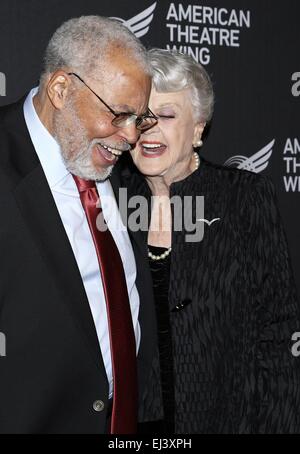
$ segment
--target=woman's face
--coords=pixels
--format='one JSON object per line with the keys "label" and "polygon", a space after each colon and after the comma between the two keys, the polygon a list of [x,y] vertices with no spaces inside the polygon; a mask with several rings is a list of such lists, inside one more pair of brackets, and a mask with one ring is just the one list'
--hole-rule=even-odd
{"label": "woman's face", "polygon": [[193,107],[191,103],[189,91],[187,89],[176,92],[159,93],[152,87],[149,103],[150,110],[159,118],[157,125],[142,134],[135,148],[131,153],[134,163],[142,173],[149,177],[160,176],[164,176],[168,183],[179,180],[189,174],[193,152],[193,143],[201,138],[205,123],[197,123],[194,118],[193,113]]}

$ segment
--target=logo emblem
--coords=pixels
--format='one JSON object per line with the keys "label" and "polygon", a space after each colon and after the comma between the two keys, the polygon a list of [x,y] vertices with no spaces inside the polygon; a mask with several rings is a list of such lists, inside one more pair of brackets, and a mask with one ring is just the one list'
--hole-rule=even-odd
{"label": "logo emblem", "polygon": [[119,21],[131,31],[138,38],[142,37],[142,36],[146,35],[149,30],[150,25],[153,19],[153,13],[156,7],[157,3],[158,2],[154,2],[151,6],[135,16],[127,20],[117,17],[111,17],[111,18]]}
{"label": "logo emblem", "polygon": [[260,150],[251,156],[247,157],[241,155],[237,155],[230,158],[224,163],[225,166],[232,167],[236,167],[240,169],[244,169],[257,173],[261,172],[268,166],[269,160],[272,154],[272,149],[275,142],[275,138],[273,140]]}
{"label": "logo emblem", "polygon": [[201,221],[202,221],[209,225],[209,226],[214,222],[218,220],[220,220],[220,218],[215,218],[210,221],[204,218],[200,218],[196,220],[200,222]]}

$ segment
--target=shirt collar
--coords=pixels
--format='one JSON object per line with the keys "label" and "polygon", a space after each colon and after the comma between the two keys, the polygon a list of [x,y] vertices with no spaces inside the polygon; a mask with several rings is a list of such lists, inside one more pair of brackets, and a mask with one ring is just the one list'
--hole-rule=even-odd
{"label": "shirt collar", "polygon": [[35,87],[30,91],[25,100],[23,108],[25,120],[31,139],[45,174],[46,178],[51,189],[54,189],[57,184],[69,174],[69,173],[63,161],[59,144],[57,142],[42,123],[37,114],[33,102],[33,97],[38,93],[38,87]]}

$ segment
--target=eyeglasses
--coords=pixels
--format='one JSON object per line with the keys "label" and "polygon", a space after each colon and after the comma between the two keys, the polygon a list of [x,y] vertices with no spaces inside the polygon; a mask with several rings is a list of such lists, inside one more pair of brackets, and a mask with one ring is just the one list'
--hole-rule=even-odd
{"label": "eyeglasses", "polygon": [[98,95],[89,87],[79,75],[73,72],[68,73],[68,75],[73,75],[85,85],[107,108],[114,116],[111,122],[114,126],[122,128],[126,127],[135,122],[136,128],[141,131],[145,131],[153,126],[157,123],[158,119],[150,109],[147,110],[147,114],[141,115],[140,116],[129,112],[116,112]]}

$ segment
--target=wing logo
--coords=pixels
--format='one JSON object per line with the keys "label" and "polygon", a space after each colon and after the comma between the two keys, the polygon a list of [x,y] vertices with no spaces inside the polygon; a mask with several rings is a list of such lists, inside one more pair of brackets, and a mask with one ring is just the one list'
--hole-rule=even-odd
{"label": "wing logo", "polygon": [[220,220],[220,218],[215,218],[210,221],[206,219],[202,218],[200,218],[196,220],[200,222],[201,221],[202,221],[209,225],[209,226],[213,223],[218,220]]}
{"label": "wing logo", "polygon": [[244,169],[256,173],[262,172],[269,164],[269,160],[272,154],[275,141],[275,138],[273,140],[256,153],[249,157],[246,157],[241,155],[237,155],[230,158],[224,163],[225,166],[232,167],[236,167],[240,169]]}
{"label": "wing logo", "polygon": [[111,17],[111,19],[117,20],[127,27],[130,31],[134,33],[137,38],[139,38],[147,34],[149,30],[150,25],[153,19],[154,14],[153,14],[157,4],[155,1],[152,5],[135,16],[127,20],[117,17]]}

